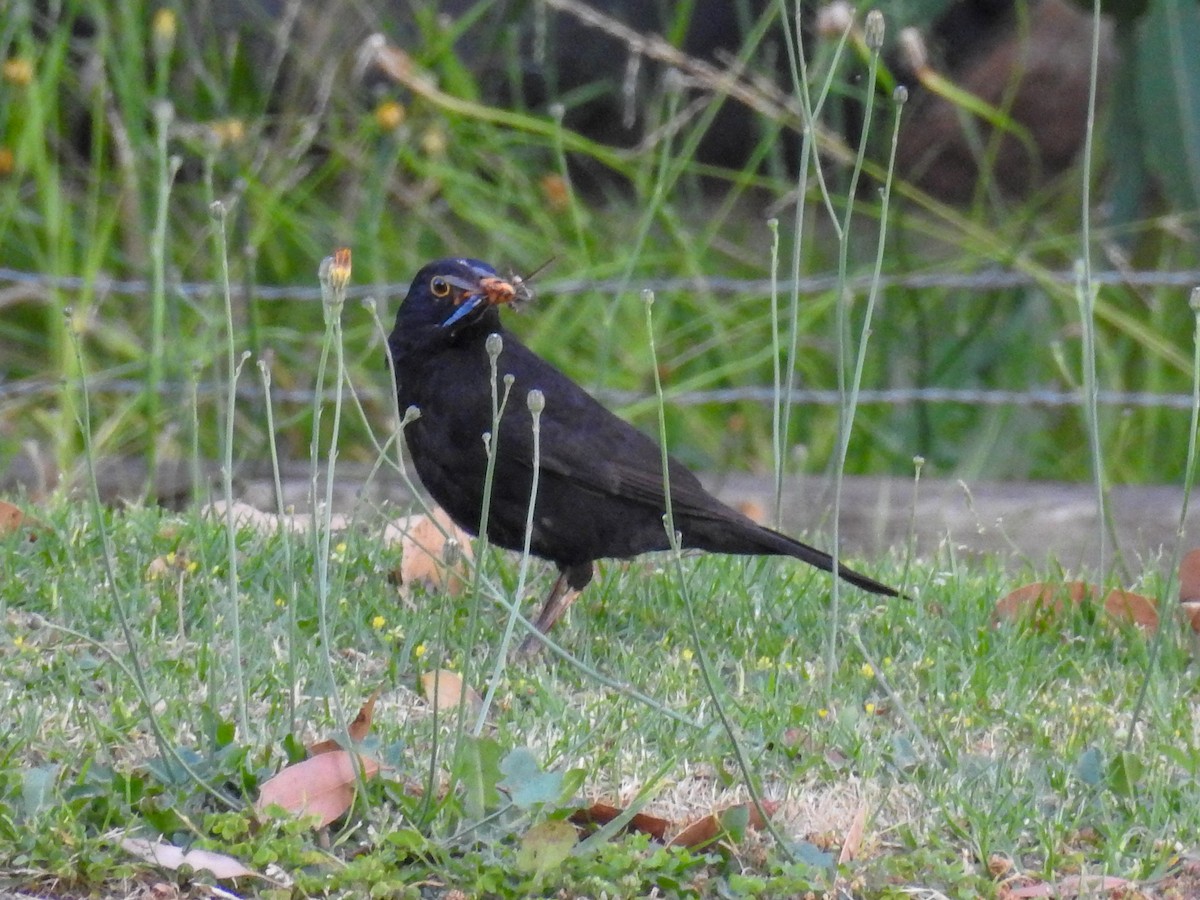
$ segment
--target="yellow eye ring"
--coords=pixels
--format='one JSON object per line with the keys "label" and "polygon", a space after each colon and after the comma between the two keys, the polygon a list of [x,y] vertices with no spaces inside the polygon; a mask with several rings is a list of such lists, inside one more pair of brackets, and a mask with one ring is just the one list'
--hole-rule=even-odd
{"label": "yellow eye ring", "polygon": [[433,295],[438,298],[444,298],[450,293],[451,287],[446,280],[439,276],[434,276],[430,282],[430,289]]}

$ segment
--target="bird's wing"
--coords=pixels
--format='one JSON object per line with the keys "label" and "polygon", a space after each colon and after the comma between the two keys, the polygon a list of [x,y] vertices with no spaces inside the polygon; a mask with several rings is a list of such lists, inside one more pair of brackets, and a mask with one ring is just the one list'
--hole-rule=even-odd
{"label": "bird's wing", "polygon": [[[540,418],[540,464],[543,471],[590,492],[619,498],[662,510],[665,504],[661,448],[643,433],[608,410],[567,377],[539,358],[537,367],[521,365],[519,358],[514,368],[517,375],[510,404],[522,413],[502,425],[501,441],[505,458],[532,462],[532,427],[523,401],[527,391],[535,386],[543,392],[546,403]],[[695,475],[674,459],[670,460],[672,506],[675,511],[694,516],[728,516],[728,511],[705,490]],[[506,343],[505,355],[533,357],[525,347]],[[522,372],[535,372],[537,384],[522,385]]]}

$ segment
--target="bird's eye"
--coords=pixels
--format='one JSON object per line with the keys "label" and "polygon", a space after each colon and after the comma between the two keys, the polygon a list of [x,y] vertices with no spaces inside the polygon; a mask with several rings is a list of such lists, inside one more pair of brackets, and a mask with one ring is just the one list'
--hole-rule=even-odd
{"label": "bird's eye", "polygon": [[430,289],[434,296],[438,298],[445,298],[450,292],[450,285],[445,279],[439,276],[434,276],[430,282]]}

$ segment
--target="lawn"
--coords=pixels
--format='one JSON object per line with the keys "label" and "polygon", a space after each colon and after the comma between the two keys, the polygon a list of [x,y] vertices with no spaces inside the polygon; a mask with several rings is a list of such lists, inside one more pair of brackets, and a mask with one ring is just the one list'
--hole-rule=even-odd
{"label": "lawn", "polygon": [[[1200,736],[1193,632],[1178,615],[1177,546],[1136,561],[1125,587],[1159,608],[1160,628],[1143,628],[1091,605],[998,616],[997,602],[1026,581],[1114,580],[1107,572],[1015,571],[1007,559],[969,556],[950,540],[920,559],[900,545],[883,557],[846,561],[911,595],[884,603],[792,561],[665,553],[602,567],[536,659],[509,659],[553,573],[547,565],[462,538],[433,550],[433,572],[413,571],[423,553],[399,539],[422,510],[326,504],[325,467],[354,459],[381,481],[407,479],[382,343],[408,280],[431,257],[469,254],[531,278],[535,302],[506,321],[528,343],[698,470],[749,470],[776,481],[801,473],[1085,481],[1183,484],[1187,496],[1195,470],[1197,314],[1178,277],[1197,267],[1194,210],[1163,201],[1138,218],[1080,217],[1083,179],[1099,193],[1120,165],[1100,140],[1079,167],[1019,199],[982,186],[974,204],[948,207],[896,176],[889,157],[906,112],[873,31],[819,42],[791,87],[798,107],[816,112],[800,173],[788,170],[765,140],[745,170],[720,170],[695,160],[713,102],[695,116],[677,85],[640,98],[653,140],[622,150],[587,141],[549,112],[489,105],[433,16],[370,92],[334,50],[297,60],[279,84],[242,47],[168,6],[13,1],[0,28],[0,353],[0,466],[26,456],[51,476],[43,491],[12,489],[0,512],[0,770],[0,895],[23,897],[889,897],[1200,896]],[[313,521],[231,512],[241,463],[309,461]],[[93,473],[111,459],[221,472],[212,484],[197,476],[182,503],[161,506],[151,477],[104,506]],[[315,786],[340,764],[324,824],[298,812],[288,777]],[[338,246],[352,252],[350,296],[322,294],[317,270]],[[774,134],[798,125],[750,75],[738,83]],[[838,111],[869,100],[862,155],[842,138]]]}

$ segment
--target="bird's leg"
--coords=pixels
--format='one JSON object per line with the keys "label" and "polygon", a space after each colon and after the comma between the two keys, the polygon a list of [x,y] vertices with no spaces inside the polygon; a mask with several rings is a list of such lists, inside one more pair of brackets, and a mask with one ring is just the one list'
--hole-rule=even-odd
{"label": "bird's leg", "polygon": [[[585,572],[583,567],[569,567],[560,571],[534,621],[535,626],[541,634],[546,634],[580,595],[584,586],[591,580],[592,568],[588,562]],[[526,657],[535,655],[541,648],[542,644],[533,634],[528,634],[517,649],[517,655]]]}

